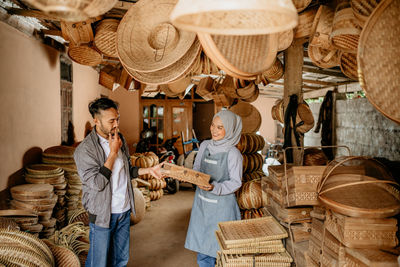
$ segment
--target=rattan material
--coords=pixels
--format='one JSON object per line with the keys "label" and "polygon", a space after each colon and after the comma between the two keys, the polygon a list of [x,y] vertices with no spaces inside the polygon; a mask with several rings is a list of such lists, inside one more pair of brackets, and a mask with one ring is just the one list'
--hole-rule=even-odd
{"label": "rattan material", "polygon": [[73,156],[75,149],[74,147],[66,146],[54,146],[48,148],[43,151],[42,155],[46,157],[63,158],[69,158],[73,159]]}
{"label": "rattan material", "polygon": [[357,54],[353,53],[341,52],[339,57],[340,61],[340,67],[342,72],[349,78],[353,80],[358,80],[357,71]]}
{"label": "rattan material", "polygon": [[350,266],[377,266],[394,267],[398,267],[398,255],[393,253],[383,251],[375,249],[354,249],[346,248],[344,258],[345,256],[345,262]]}
{"label": "rattan material", "polygon": [[282,51],[287,49],[291,44],[293,40],[294,35],[294,31],[291,29],[286,31],[280,32],[279,31],[278,38],[278,51]]}
{"label": "rattan material", "polygon": [[296,131],[301,133],[305,133],[312,129],[314,125],[314,120],[312,112],[307,104],[303,103],[299,103],[297,108],[296,123]]}
{"label": "rattan material", "polygon": [[50,246],[50,248],[54,256],[55,260],[56,266],[75,267],[80,267],[81,265],[79,259],[75,253],[71,250],[67,248],[62,246],[54,245],[55,246]]}
{"label": "rattan material", "polygon": [[264,72],[263,73],[262,75],[266,77],[266,78],[269,82],[273,82],[278,80],[282,78],[284,73],[284,70],[282,62],[277,58],[276,57],[274,64],[269,69]]}
{"label": "rattan material", "polygon": [[281,262],[260,262],[254,263],[250,262],[245,262],[241,263],[241,262],[228,263],[226,259],[227,256],[226,255],[222,255],[221,258],[221,266],[224,267],[247,267],[251,266],[264,267],[290,267],[291,265],[291,263]]}
{"label": "rattan material", "polygon": [[[243,101],[249,103],[251,103],[257,100],[258,97],[260,92],[258,85],[254,84],[256,85],[254,85],[255,89],[252,95],[247,98],[239,98]],[[232,101],[228,106],[231,106],[233,103],[233,98]]]}
{"label": "rattan material", "polygon": [[29,250],[24,248],[5,246],[0,246],[0,253],[1,257],[9,262],[16,264],[18,265],[16,266],[37,266],[49,267],[53,266],[35,253]]}
{"label": "rattan material", "polygon": [[39,224],[27,225],[21,225],[21,230],[26,231],[32,233],[38,233],[42,231],[43,227],[43,225],[38,223]]}
{"label": "rattan material", "polygon": [[67,41],[76,45],[85,44],[87,44],[93,41],[94,37],[93,35],[93,31],[91,25],[92,20],[89,20],[80,22],[75,22],[73,23],[64,21],[60,21],[62,34],[63,38]]}
{"label": "rattan material", "polygon": [[139,72],[153,72],[164,69],[172,65],[183,57],[190,49],[196,37],[194,33],[178,30],[168,22],[168,17],[178,0],[170,0],[166,1],[156,0],[145,0],[139,2],[132,6],[124,16],[118,28],[117,37],[117,47],[120,60],[130,69]]}
{"label": "rattan material", "polygon": [[299,21],[298,25],[294,30],[294,38],[300,38],[309,37],[311,33],[313,24],[314,18],[317,12],[317,8],[311,8],[299,14]]}
{"label": "rattan material", "polygon": [[230,255],[224,254],[225,260],[227,264],[232,263],[241,264],[246,263],[250,265],[254,264],[254,263],[258,264],[269,263],[289,263],[293,262],[293,260],[291,256],[285,251],[286,252],[277,253],[273,253],[256,255],[248,254],[234,255]]}
{"label": "rattan material", "polygon": [[210,176],[206,174],[193,170],[185,168],[184,167],[169,163],[164,163],[163,168],[162,170],[169,176],[179,180],[182,181],[204,186],[204,185],[208,185],[209,183]]}
{"label": "rattan material", "polygon": [[254,76],[270,68],[272,65],[275,59],[278,47],[278,35],[275,34],[269,35],[237,36],[213,35],[198,33],[199,39],[207,56],[216,63],[219,68],[223,70],[227,70],[227,73],[231,72],[243,76]]}
{"label": "rattan material", "polygon": [[237,244],[246,245],[246,244],[259,242],[286,238],[288,235],[285,229],[271,216],[266,217],[248,220],[234,221],[220,222],[218,225],[221,231],[223,239],[227,247],[232,244]]}
{"label": "rattan material", "polygon": [[126,70],[132,77],[141,82],[147,84],[165,84],[177,80],[186,76],[186,73],[190,72],[191,68],[196,61],[196,58],[199,56],[201,49],[199,41],[195,41],[192,46],[186,54],[172,65],[164,69],[153,72],[147,72],[149,73],[142,72],[138,72],[131,69],[130,70],[128,66],[124,65]]}
{"label": "rattan material", "polygon": [[27,173],[35,175],[41,175],[58,174],[62,172],[62,170],[61,168],[57,166],[53,166],[44,164],[33,164],[25,167]]}
{"label": "rattan material", "polygon": [[0,217],[0,228],[11,230],[19,230],[19,227],[17,223],[11,218],[4,217]]}
{"label": "rattan material", "polygon": [[313,148],[308,148],[304,150],[303,165],[306,166],[312,166],[327,165],[328,161],[327,157],[321,149]]}
{"label": "rattan material", "polygon": [[334,15],[334,10],[329,7],[330,6],[320,5],[316,14],[314,18],[310,35],[309,45],[317,46],[326,49],[331,49],[333,48],[329,38],[331,33]]}
{"label": "rattan material", "polygon": [[333,21],[332,31],[330,37],[333,46],[343,51],[350,52],[356,52],[361,31],[361,28],[358,24],[351,8],[348,0],[345,0],[336,7],[336,9]]}
{"label": "rattan material", "polygon": [[31,197],[48,198],[52,195],[53,191],[53,186],[52,186],[48,184],[25,184],[21,185],[15,186],[10,189],[11,194],[15,199],[14,195],[18,195],[24,197]]}
{"label": "rattan material", "polygon": [[105,19],[101,21],[100,21],[96,29],[96,34],[94,38],[94,43],[97,48],[104,54],[111,57],[118,57],[118,55],[116,45],[117,27],[118,29],[119,20],[113,19]]}
{"label": "rattan material", "polygon": [[242,133],[253,133],[258,131],[261,125],[261,115],[259,111],[252,105],[248,103],[240,102],[229,109],[231,110],[231,111],[238,115],[242,118]]}
{"label": "rattan material", "polygon": [[350,0],[351,5],[354,15],[358,20],[359,21],[361,26],[364,25],[370,15],[376,7],[381,1],[379,0]]}
{"label": "rattan material", "polygon": [[245,2],[238,0],[226,0],[217,2],[210,0],[200,1],[191,0],[187,1],[179,1],[172,12],[170,18],[173,24],[182,29],[190,31],[213,34],[236,35],[250,35],[275,33],[294,28],[297,24],[297,12],[291,0],[252,0]]}
{"label": "rattan material", "polygon": [[27,0],[27,2],[31,4],[35,7],[45,12],[52,15],[64,20],[73,22],[87,20],[85,19],[96,17],[105,13],[111,9],[117,2],[117,0],[85,0],[87,1],[79,0],[74,1],[52,0]]}
{"label": "rattan material", "polygon": [[216,231],[216,237],[220,247],[220,251],[225,254],[246,254],[255,253],[253,254],[260,253],[271,253],[284,252],[285,250],[281,240],[273,240],[256,243],[251,245],[247,245],[242,247],[235,247],[227,248],[225,244],[223,239],[222,234],[220,231]]}
{"label": "rattan material", "polygon": [[253,180],[243,184],[241,188],[239,189],[238,198],[237,197],[238,204],[241,209],[257,209],[262,207],[263,206],[262,195],[261,184],[261,180]]}
{"label": "rattan material", "polygon": [[238,97],[243,99],[247,99],[253,96],[256,92],[257,87],[255,83],[254,82],[250,82],[248,86],[238,89],[236,89],[236,93]]}
{"label": "rattan material", "polygon": [[68,56],[74,61],[80,64],[90,66],[95,66],[101,63],[102,61],[102,55],[90,45],[83,45],[75,46],[71,44],[70,45],[68,51]]}
{"label": "rattan material", "polygon": [[339,50],[334,49],[330,50],[322,48],[317,46],[309,45],[308,48],[308,55],[312,62],[317,66],[323,68],[331,68],[339,65],[340,64],[339,55]]}
{"label": "rattan material", "polygon": [[360,46],[358,52],[358,75],[361,86],[364,90],[368,99],[377,110],[393,121],[400,123],[400,105],[398,100],[400,96],[399,88],[400,80],[400,29],[398,26],[400,23],[400,6],[399,1],[390,1],[382,1],[371,15],[365,25],[360,38]]}

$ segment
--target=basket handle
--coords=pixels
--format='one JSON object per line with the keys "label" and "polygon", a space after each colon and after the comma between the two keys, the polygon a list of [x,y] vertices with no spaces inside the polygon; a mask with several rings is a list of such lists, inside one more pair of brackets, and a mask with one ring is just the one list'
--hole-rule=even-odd
{"label": "basket handle", "polygon": [[325,190],[321,192],[319,192],[319,194],[323,194],[333,190],[341,188],[355,185],[368,184],[375,184],[379,183],[388,184],[398,185],[396,182],[387,180],[371,180],[369,181],[359,181],[343,184],[332,187]]}

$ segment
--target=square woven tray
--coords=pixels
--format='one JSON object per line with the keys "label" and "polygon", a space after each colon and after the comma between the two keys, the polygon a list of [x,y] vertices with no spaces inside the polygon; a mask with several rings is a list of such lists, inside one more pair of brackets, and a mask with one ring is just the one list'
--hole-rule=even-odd
{"label": "square woven tray", "polygon": [[194,170],[173,164],[169,163],[164,163],[163,167],[163,171],[170,177],[174,178],[180,181],[187,182],[198,185],[206,186],[209,185],[210,175],[205,174]]}
{"label": "square woven tray", "polygon": [[287,237],[288,235],[285,229],[271,216],[246,220],[221,222],[218,224],[221,231],[225,243],[228,247],[232,244],[239,244],[246,245],[252,243],[271,240],[282,239]]}
{"label": "square woven tray", "polygon": [[222,254],[221,257],[222,262],[222,266],[227,267],[249,267],[253,266],[260,267],[290,267],[293,260],[287,252],[282,252],[284,253],[266,254],[257,255],[253,254],[235,255],[230,255]]}

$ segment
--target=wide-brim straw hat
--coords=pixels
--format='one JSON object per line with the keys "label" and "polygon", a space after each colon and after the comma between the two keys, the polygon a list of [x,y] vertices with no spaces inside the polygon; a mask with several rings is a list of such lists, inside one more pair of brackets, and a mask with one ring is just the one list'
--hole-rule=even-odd
{"label": "wide-brim straw hat", "polygon": [[180,0],[172,12],[170,17],[173,24],[182,29],[190,31],[212,34],[235,35],[248,35],[276,33],[294,28],[297,24],[297,11],[291,0],[250,0],[246,1],[238,0],[219,0],[221,1],[207,0],[200,1],[194,0]]}
{"label": "wide-brim straw hat", "polygon": [[198,56],[200,55],[201,49],[200,43],[196,40],[186,54],[173,64],[163,69],[152,72],[140,72],[132,70],[128,66],[121,62],[127,72],[136,80],[146,84],[151,84],[156,85],[169,83],[184,77],[190,72]]}
{"label": "wide-brim straw hat", "polygon": [[48,14],[52,15],[58,18],[68,21],[74,22],[86,20],[86,19],[96,17],[101,15],[113,8],[118,1],[116,0],[77,0],[73,1],[57,0],[27,0],[26,2],[43,11]]}
{"label": "wide-brim straw hat", "polygon": [[322,5],[318,8],[318,10],[314,18],[314,19],[311,31],[310,36],[309,44],[312,45],[321,47],[325,49],[332,49],[332,45],[329,38],[331,33],[334,15],[334,10],[328,6]]}
{"label": "wide-brim straw hat", "polygon": [[361,34],[357,57],[358,63],[358,75],[361,86],[365,92],[368,99],[373,106],[384,115],[397,123],[400,123],[400,92],[399,88],[400,80],[400,26],[400,1],[394,0],[387,0],[381,2],[372,13],[365,24]]}
{"label": "wide-brim straw hat", "polygon": [[164,69],[172,65],[184,56],[192,46],[196,37],[194,33],[181,30],[174,27],[169,21],[169,15],[178,0],[168,0],[164,1],[158,0],[141,0],[131,7],[124,16],[120,23],[117,33],[117,48],[119,57],[122,63],[130,69],[141,72],[154,72],[158,70]]}
{"label": "wide-brim straw hat", "polygon": [[312,45],[308,45],[308,55],[312,62],[317,66],[323,68],[331,68],[339,65],[340,64],[339,55],[339,50],[335,49],[336,48],[329,49],[325,49],[321,47]]}
{"label": "wide-brim straw hat", "polygon": [[256,76],[271,67],[276,57],[278,46],[278,34],[242,36],[218,35],[212,35],[205,33],[198,33],[199,39],[203,47],[204,51],[207,55],[217,66],[228,74],[233,77],[247,79],[255,79]]}

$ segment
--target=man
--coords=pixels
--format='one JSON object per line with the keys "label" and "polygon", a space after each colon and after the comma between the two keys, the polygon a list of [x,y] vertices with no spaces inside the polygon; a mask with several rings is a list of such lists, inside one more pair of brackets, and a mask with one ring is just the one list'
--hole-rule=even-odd
{"label": "man", "polygon": [[138,168],[131,165],[128,147],[124,138],[118,129],[120,116],[118,110],[118,104],[109,98],[97,98],[89,104],[89,111],[93,117],[95,126],[76,149],[74,157],[79,175],[82,181],[82,204],[89,214],[90,226],[90,247],[86,263],[86,267],[126,266],[129,259],[130,213],[134,211],[134,197],[130,179],[144,174],[150,174],[157,178],[161,178],[161,163],[151,168]]}

